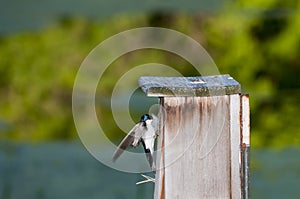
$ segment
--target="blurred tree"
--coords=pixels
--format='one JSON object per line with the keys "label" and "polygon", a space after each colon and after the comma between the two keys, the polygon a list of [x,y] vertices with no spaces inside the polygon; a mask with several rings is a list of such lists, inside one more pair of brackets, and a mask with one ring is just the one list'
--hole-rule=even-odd
{"label": "blurred tree", "polygon": [[[13,139],[25,141],[56,139],[70,139],[76,136],[71,109],[71,101],[73,82],[77,71],[85,56],[98,44],[103,40],[122,31],[137,27],[153,25],[175,29],[191,36],[205,46],[219,67],[221,74],[229,73],[242,84],[244,92],[250,93],[251,102],[252,140],[253,146],[282,146],[290,144],[300,144],[300,128],[298,116],[300,109],[300,82],[298,77],[300,73],[300,60],[298,54],[300,47],[300,7],[298,1],[282,2],[278,0],[263,1],[259,0],[244,0],[235,2],[216,14],[203,13],[199,15],[193,15],[185,13],[157,12],[151,15],[119,16],[107,21],[88,21],[83,19],[63,17],[61,22],[41,31],[34,33],[24,33],[7,37],[0,38],[0,92],[1,96],[0,105],[0,131],[10,132],[7,136]],[[114,122],[110,108],[110,103],[106,101],[110,96],[116,80],[132,67],[149,62],[156,62],[172,66],[184,75],[189,76],[198,75],[190,64],[173,54],[155,50],[145,50],[138,52],[128,53],[117,60],[108,68],[100,81],[103,86],[98,89],[97,102],[97,112],[101,123],[105,124],[105,131],[112,133],[112,140],[119,135],[123,136]]]}
{"label": "blurred tree", "polygon": [[245,0],[243,1],[238,1],[229,9],[215,17],[210,18],[204,27],[207,40],[207,45],[221,71],[232,75],[241,82],[245,92],[249,92],[251,98],[252,140],[254,146],[281,146],[289,144],[300,144],[300,129],[299,120],[297,114],[300,110],[300,85],[299,81],[300,65],[299,53],[300,45],[300,9],[298,1],[291,1],[285,2],[277,0],[263,1],[255,1]]}
{"label": "blurred tree", "polygon": [[57,139],[61,138],[66,139],[74,136],[75,130],[73,126],[73,122],[71,110],[71,100],[72,88],[77,68],[88,49],[85,42],[86,34],[91,33],[86,29],[88,25],[85,21],[79,20],[68,27],[64,24],[60,24],[47,29],[40,33],[25,33],[2,39],[0,47],[2,54],[0,61],[1,85],[0,89],[1,95],[1,117],[11,125],[9,137],[20,140],[27,141],[32,140]]}

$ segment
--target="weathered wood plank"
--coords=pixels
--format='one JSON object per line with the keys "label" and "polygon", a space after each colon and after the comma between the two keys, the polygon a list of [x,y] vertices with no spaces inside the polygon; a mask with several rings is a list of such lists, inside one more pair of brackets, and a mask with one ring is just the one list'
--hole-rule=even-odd
{"label": "weathered wood plank", "polygon": [[242,114],[242,143],[248,145],[250,145],[250,111],[249,100],[249,96],[247,95],[241,95]]}
{"label": "weathered wood plank", "polygon": [[241,95],[241,123],[242,147],[242,173],[241,171],[242,179],[242,198],[244,199],[248,199],[249,197],[249,190],[250,192],[249,184],[250,178],[249,180],[250,174],[249,175],[250,167],[249,169],[250,164],[249,160],[250,156],[249,157],[250,149],[250,115],[249,96],[247,95]]}
{"label": "weathered wood plank", "polygon": [[240,199],[241,197],[241,173],[240,175],[241,169],[241,133],[240,112],[240,95],[230,95],[230,143],[231,165],[231,198],[234,199]]}
{"label": "weathered wood plank", "polygon": [[236,94],[240,93],[241,88],[238,82],[228,75],[218,75],[214,76],[209,76],[187,77],[164,77],[144,76],[139,79],[139,85],[146,94],[148,96],[162,97],[163,96],[219,96],[232,94]]}
{"label": "weathered wood plank", "polygon": [[192,198],[230,198],[231,194],[230,148],[230,130],[229,118],[230,113],[229,106],[229,96],[216,96],[212,97],[181,97],[177,98],[171,97],[165,97],[163,104],[166,112],[164,120],[164,126],[163,131],[164,135],[165,179],[165,198]]}
{"label": "weathered wood plank", "polygon": [[157,155],[156,162],[156,169],[157,169],[155,177],[155,182],[154,199],[164,199],[165,194],[164,193],[164,185],[165,187],[164,178],[164,137],[163,132],[164,132],[163,128],[164,120],[163,122],[164,116],[164,112],[163,107],[164,99],[160,98],[159,120],[159,132],[162,134],[158,135],[157,142],[157,146],[156,157]]}

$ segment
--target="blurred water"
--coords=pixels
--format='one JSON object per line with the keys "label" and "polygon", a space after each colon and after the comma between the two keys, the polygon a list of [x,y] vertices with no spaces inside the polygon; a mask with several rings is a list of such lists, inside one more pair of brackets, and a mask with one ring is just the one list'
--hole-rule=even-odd
{"label": "blurred water", "polygon": [[252,160],[251,183],[251,190],[252,198],[268,198],[273,199],[278,198],[299,198],[300,192],[300,148],[289,148],[284,150],[276,151],[268,149],[262,150],[253,150],[251,156]]}
{"label": "blurred water", "polygon": [[[151,183],[135,186],[136,182],[142,180],[139,174],[129,174],[116,171],[101,164],[90,155],[80,143],[52,143],[32,145],[4,143],[2,142],[0,146],[0,199],[8,199],[12,198],[17,199],[29,198],[34,199],[54,198],[59,199],[71,198],[76,199],[89,198],[122,199],[147,199],[153,198],[153,193],[154,185]],[[299,187],[300,181],[300,148],[291,148],[280,151],[264,150],[252,150],[251,159],[252,163],[251,178],[251,192],[252,198],[268,198],[272,199],[281,198],[297,198],[300,193]]]}
{"label": "blurred water", "polygon": [[153,198],[153,183],[136,186],[135,183],[143,179],[139,174],[128,174],[111,169],[101,164],[90,155],[81,144],[69,143],[53,143],[33,145],[18,145],[6,143],[1,143],[0,148],[0,199],[22,199],[26,198],[35,199],[53,198],[60,199],[70,198],[75,199],[89,198],[90,199],[96,198],[113,199],[117,199]]}

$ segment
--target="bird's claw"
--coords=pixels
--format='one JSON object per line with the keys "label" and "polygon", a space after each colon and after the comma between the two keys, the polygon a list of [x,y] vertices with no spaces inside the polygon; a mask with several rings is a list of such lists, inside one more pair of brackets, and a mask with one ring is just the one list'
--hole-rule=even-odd
{"label": "bird's claw", "polygon": [[146,179],[146,180],[141,181],[136,183],[136,185],[143,184],[148,182],[152,182],[155,183],[155,179],[149,176],[147,176],[143,174],[140,175]]}

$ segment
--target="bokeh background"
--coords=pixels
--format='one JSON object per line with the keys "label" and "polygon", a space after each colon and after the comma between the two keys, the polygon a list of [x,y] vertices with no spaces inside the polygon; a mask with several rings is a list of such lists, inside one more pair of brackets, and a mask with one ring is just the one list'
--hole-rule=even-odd
{"label": "bokeh background", "polygon": [[[202,44],[214,60],[222,74],[229,74],[241,83],[243,92],[250,94],[251,110],[251,198],[296,198],[300,193],[300,121],[300,3],[296,0],[285,1],[275,0],[252,0],[174,1],[138,0],[118,1],[114,0],[94,1],[65,0],[39,1],[1,0],[0,11],[0,199],[40,198],[153,198],[153,184],[135,185],[142,178],[137,174],[127,174],[106,167],[92,157],[80,142],[72,119],[72,89],[77,70],[88,53],[102,41],[122,31],[138,27],[153,26],[169,28],[185,33]],[[127,71],[140,64],[156,62],[172,66],[186,76],[195,76],[195,71],[186,61],[170,53],[150,49],[132,52],[121,57],[112,64],[101,79],[101,87],[97,91],[97,113],[107,135],[113,142],[118,143],[124,134],[115,123],[110,108],[110,97],[116,81]],[[150,100],[137,90],[131,100],[130,111],[135,121],[156,101]]]}

